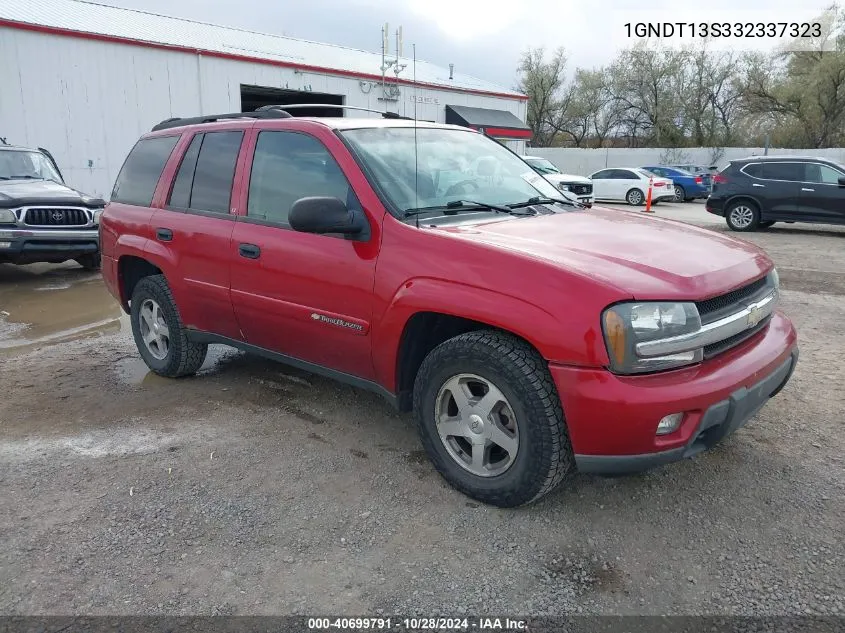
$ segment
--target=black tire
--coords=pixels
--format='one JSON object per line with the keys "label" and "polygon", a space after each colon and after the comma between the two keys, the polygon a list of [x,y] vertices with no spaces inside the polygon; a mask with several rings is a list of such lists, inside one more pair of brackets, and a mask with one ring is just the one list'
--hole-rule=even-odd
{"label": "black tire", "polygon": [[88,254],[78,257],[75,261],[82,267],[87,270],[99,270],[101,267],[101,258],[99,253],[92,254]]}
{"label": "black tire", "polygon": [[[456,489],[481,502],[501,507],[514,507],[535,501],[555,488],[574,468],[574,458],[559,397],[545,361],[535,349],[515,336],[493,330],[482,330],[463,334],[446,341],[431,351],[422,363],[414,384],[414,410],[423,446],[436,469]],[[457,463],[447,450],[438,432],[435,417],[436,396],[444,384],[455,376],[468,373],[478,375],[494,384],[508,400],[516,419],[519,445],[511,465],[501,474],[487,477],[474,474]]]}
{"label": "black tire", "polygon": [[635,206],[639,206],[645,203],[645,196],[640,189],[635,188],[628,191],[625,196],[626,202],[630,205]]}
{"label": "black tire", "polygon": [[686,197],[686,193],[682,185],[674,185],[674,193],[675,195],[674,202],[685,202],[689,199]]}
{"label": "black tire", "polygon": [[768,228],[774,225],[776,221],[762,221],[758,223],[761,228]]}
{"label": "black tire", "polygon": [[760,211],[756,204],[747,200],[740,200],[730,204],[726,209],[725,214],[726,222],[730,229],[740,232],[749,232],[757,229],[760,222]]}
{"label": "black tire", "polygon": [[[204,362],[207,352],[207,344],[193,342],[188,339],[169,286],[163,275],[155,275],[141,278],[133,292],[130,304],[130,317],[134,339],[140,354],[149,368],[159,375],[173,378],[195,374]],[[160,308],[165,323],[169,331],[169,343],[166,355],[161,359],[155,357],[144,342],[141,332],[140,317],[141,306],[148,299],[153,300]]]}

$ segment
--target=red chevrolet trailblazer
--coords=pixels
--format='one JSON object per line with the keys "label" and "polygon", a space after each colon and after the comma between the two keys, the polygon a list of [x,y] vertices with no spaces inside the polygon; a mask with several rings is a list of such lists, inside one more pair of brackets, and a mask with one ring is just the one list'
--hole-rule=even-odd
{"label": "red chevrolet trailblazer", "polygon": [[109,289],[129,314],[139,353],[154,372],[173,378],[197,372],[211,343],[223,343],[380,393],[401,410],[414,412],[424,447],[438,471],[457,489],[490,505],[515,506],[539,499],[574,471],[613,474],[637,471],[697,455],[746,423],[788,381],[797,361],[796,333],[790,320],[777,310],[778,276],[769,257],[753,245],[703,229],[629,212],[576,206],[504,146],[473,130],[397,118],[299,118],[273,106],[263,111],[164,121],[139,140],[126,159],[101,222],[102,271]]}

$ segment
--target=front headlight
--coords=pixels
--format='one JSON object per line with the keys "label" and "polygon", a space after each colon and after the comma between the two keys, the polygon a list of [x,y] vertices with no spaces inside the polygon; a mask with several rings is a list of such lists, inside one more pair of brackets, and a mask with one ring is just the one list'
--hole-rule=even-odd
{"label": "front headlight", "polygon": [[104,211],[104,209],[100,208],[102,209],[95,209],[93,213],[93,222],[95,225],[99,225],[101,217]]}
{"label": "front headlight", "polygon": [[13,210],[9,209],[0,209],[0,224],[14,224],[18,221],[16,215]]}
{"label": "front headlight", "polygon": [[701,349],[665,356],[653,357],[641,357],[637,355],[636,344],[697,332],[701,327],[701,321],[695,303],[649,302],[616,304],[605,310],[602,319],[604,334],[612,371],[622,374],[631,374],[658,371],[700,362],[704,356]]}
{"label": "front headlight", "polygon": [[558,183],[558,185],[557,186],[560,191],[569,191],[569,185],[565,183]]}

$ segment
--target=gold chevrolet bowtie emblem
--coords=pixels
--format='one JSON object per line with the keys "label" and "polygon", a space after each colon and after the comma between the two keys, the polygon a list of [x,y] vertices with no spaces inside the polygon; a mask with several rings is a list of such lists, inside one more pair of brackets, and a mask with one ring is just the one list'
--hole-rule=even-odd
{"label": "gold chevrolet bowtie emblem", "polygon": [[758,324],[761,320],[762,316],[760,308],[756,306],[752,306],[749,311],[747,318],[747,327],[752,328]]}

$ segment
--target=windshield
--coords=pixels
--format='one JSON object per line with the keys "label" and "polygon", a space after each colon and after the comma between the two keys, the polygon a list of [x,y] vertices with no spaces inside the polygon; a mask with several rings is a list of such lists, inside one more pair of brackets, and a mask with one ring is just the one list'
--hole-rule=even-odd
{"label": "windshield", "polygon": [[23,179],[27,178],[52,180],[61,183],[62,179],[48,158],[41,153],[36,151],[0,150],[0,179]]}
{"label": "windshield", "polygon": [[416,128],[416,151],[414,128],[377,127],[342,131],[342,135],[348,140],[372,175],[391,205],[400,213],[413,208],[446,206],[449,202],[467,199],[494,205],[506,205],[520,203],[539,195],[550,198],[559,198],[559,191],[517,156],[494,140],[475,132],[450,129]]}
{"label": "windshield", "polygon": [[538,158],[527,158],[526,161],[530,166],[540,173],[547,174],[557,174],[561,173],[551,162],[546,159]]}

